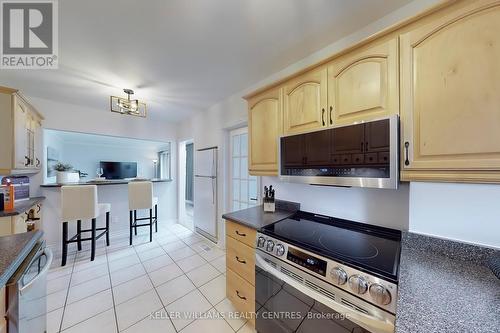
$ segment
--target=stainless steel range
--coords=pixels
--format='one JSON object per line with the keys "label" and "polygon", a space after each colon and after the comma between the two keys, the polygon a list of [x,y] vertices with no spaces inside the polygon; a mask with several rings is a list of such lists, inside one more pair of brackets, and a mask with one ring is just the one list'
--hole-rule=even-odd
{"label": "stainless steel range", "polygon": [[256,268],[256,330],[263,333],[288,332],[316,333],[331,332],[394,332],[398,272],[401,235],[400,231],[302,212],[298,212],[293,217],[262,228],[257,235]]}

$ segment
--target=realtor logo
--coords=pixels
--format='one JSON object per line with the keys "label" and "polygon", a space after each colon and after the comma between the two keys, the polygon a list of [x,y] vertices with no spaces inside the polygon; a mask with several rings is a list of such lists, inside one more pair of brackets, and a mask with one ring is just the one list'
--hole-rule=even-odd
{"label": "realtor logo", "polygon": [[1,29],[1,49],[0,53],[1,57],[0,68],[5,69],[56,69],[58,66],[58,52],[57,0],[32,0],[30,1],[0,0],[0,16],[2,20]]}

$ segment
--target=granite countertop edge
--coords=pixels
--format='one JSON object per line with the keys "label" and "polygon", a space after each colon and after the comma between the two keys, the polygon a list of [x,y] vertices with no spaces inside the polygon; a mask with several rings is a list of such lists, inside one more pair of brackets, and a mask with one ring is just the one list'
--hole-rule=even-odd
{"label": "granite countertop edge", "polygon": [[[71,183],[65,184],[53,183],[43,184],[39,186],[42,188],[58,188],[66,185],[70,186],[77,185],[98,185],[96,186],[119,185],[127,184],[130,182],[135,180],[108,180],[106,181],[88,181]],[[154,183],[171,182],[174,180],[172,179],[145,179],[142,181],[150,181]]]}
{"label": "granite countertop edge", "polygon": [[222,215],[222,218],[238,223],[253,229],[257,230],[265,226],[282,220],[290,217],[300,210],[300,204],[293,202],[281,200],[276,200],[276,210],[274,213],[264,212],[262,205],[257,206],[238,211],[227,213]]}
{"label": "granite countertop edge", "polygon": [[[34,231],[32,236],[16,254],[8,259],[9,263],[3,271],[0,276],[0,288],[4,287],[8,281],[20,266],[32,250],[35,244],[41,239],[43,235],[43,231]],[[9,236],[3,236],[6,237],[14,237],[17,235],[11,235]],[[2,260],[6,260],[3,257]],[[2,266],[1,262],[0,266]]]}
{"label": "granite countertop edge", "polygon": [[0,211],[0,217],[5,217],[16,216],[23,213],[30,208],[35,205],[45,200],[45,196],[41,196],[39,197],[34,197],[30,198],[27,200],[19,201],[15,202],[14,207],[14,209],[10,210],[8,210]]}

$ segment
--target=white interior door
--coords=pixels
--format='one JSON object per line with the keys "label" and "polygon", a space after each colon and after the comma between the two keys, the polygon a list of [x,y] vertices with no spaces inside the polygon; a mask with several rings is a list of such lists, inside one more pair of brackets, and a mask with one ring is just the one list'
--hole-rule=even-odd
{"label": "white interior door", "polygon": [[231,211],[236,211],[258,205],[260,202],[260,195],[258,189],[259,189],[260,177],[252,176],[248,174],[248,128],[246,127],[234,130],[230,132],[230,151],[231,160],[230,175]]}

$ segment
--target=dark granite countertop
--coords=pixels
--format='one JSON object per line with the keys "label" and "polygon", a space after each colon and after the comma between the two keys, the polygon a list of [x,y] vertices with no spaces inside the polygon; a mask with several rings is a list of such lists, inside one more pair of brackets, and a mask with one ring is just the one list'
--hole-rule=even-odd
{"label": "dark granite countertop", "polygon": [[484,263],[498,250],[409,233],[403,233],[399,280],[399,291],[396,318],[396,333],[420,333],[443,332],[464,333],[479,332],[483,333],[500,331],[500,281]]}
{"label": "dark granite countertop", "polygon": [[[45,188],[55,188],[60,187],[64,185],[99,185],[97,186],[106,185],[116,185],[127,184],[131,181],[135,181],[133,180],[127,180],[121,179],[123,180],[115,180],[93,181],[85,181],[65,184],[53,183],[40,185],[40,187]],[[144,179],[144,181],[150,181],[154,183],[165,182],[170,182],[173,180],[171,179],[158,179],[154,178],[156,179]]]}
{"label": "dark granite countertop", "polygon": [[4,286],[9,279],[16,271],[31,251],[39,239],[43,236],[43,232],[39,231],[28,232],[0,237],[0,288]]}
{"label": "dark granite countertop", "polygon": [[254,229],[260,229],[260,228],[287,218],[291,216],[300,209],[300,204],[286,201],[276,200],[276,211],[273,213],[264,212],[262,205],[238,211],[225,214],[221,217],[239,223]]}
{"label": "dark granite countertop", "polygon": [[22,214],[28,210],[28,209],[37,204],[45,200],[45,197],[34,197],[27,200],[19,201],[14,203],[14,209],[10,210],[8,210],[0,211],[0,217],[16,216],[17,215]]}

